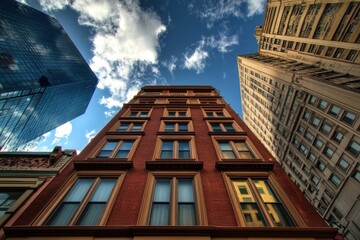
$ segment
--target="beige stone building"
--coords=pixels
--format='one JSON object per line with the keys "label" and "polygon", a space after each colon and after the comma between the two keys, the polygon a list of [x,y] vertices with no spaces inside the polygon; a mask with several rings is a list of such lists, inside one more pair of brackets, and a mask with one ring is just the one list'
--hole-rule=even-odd
{"label": "beige stone building", "polygon": [[347,240],[360,239],[360,72],[360,36],[360,1],[339,0],[305,1],[294,0],[290,1],[268,0],[263,26],[256,27],[255,36],[259,44],[259,53],[239,56],[238,59],[244,120],[262,142],[281,164],[284,169],[308,199],[317,209],[320,214],[330,225],[339,227]]}

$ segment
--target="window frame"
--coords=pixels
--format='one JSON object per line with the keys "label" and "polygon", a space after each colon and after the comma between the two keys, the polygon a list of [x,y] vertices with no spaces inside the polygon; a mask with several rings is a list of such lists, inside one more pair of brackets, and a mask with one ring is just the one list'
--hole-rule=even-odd
{"label": "window frame", "polygon": [[[120,120],[113,129],[111,129],[112,132],[123,133],[138,133],[143,132],[147,123],[147,121],[135,120],[131,121],[127,120]],[[119,131],[120,126],[124,124],[129,124],[129,125],[126,130],[127,131]],[[133,131],[133,128],[135,124],[142,124],[141,129],[138,131]]]}
{"label": "window frame", "polygon": [[[188,120],[176,120],[178,121],[170,120],[162,120],[161,122],[159,131],[163,133],[174,133],[174,132],[178,133],[189,132],[193,132],[194,130],[193,126],[192,121]],[[167,123],[174,124],[174,130],[172,131],[167,131],[166,128],[166,124],[169,124]],[[180,124],[187,124],[187,131],[180,131],[179,123]]]}
{"label": "window frame", "polygon": [[[65,197],[70,192],[72,188],[75,184],[78,179],[83,178],[95,178],[97,182],[102,178],[117,178],[111,193],[110,194],[103,211],[102,215],[99,220],[99,222],[96,226],[105,226],[109,217],[117,196],[120,190],[121,185],[124,180],[126,173],[125,171],[101,171],[103,172],[95,171],[78,171],[71,176],[61,188],[59,192],[56,195],[51,201],[48,206],[43,209],[39,216],[34,223],[35,226],[52,226],[50,225],[46,225],[46,221],[52,216],[60,205]],[[60,225],[63,226],[76,226],[75,224],[84,209],[85,209],[86,205],[85,201],[89,200],[93,192],[92,192],[89,191],[84,198],[75,214],[73,215],[69,225]],[[92,191],[96,188],[95,183],[91,184]]]}
{"label": "window frame", "polygon": [[[217,153],[219,161],[231,161],[233,160],[238,161],[250,159],[252,160],[261,159],[262,157],[261,155],[256,149],[251,142],[247,137],[237,137],[237,138],[225,136],[215,136],[217,137],[212,137],[213,144]],[[230,145],[234,154],[235,154],[235,158],[224,158],[221,150],[219,145],[219,141],[226,141],[230,142]],[[234,142],[244,142],[247,147],[249,151],[253,156],[253,158],[241,158],[241,157],[234,144]]]}
{"label": "window frame", "polygon": [[[196,216],[197,224],[191,226],[204,226],[208,225],[207,218],[205,200],[202,187],[200,173],[191,171],[154,171],[148,173],[145,188],[139,213],[138,218],[137,225],[143,225],[152,226],[148,223],[150,223],[151,212],[156,179],[171,179],[171,190],[170,209],[169,213],[170,217],[169,221],[169,225],[160,225],[163,226],[179,226],[176,220],[178,216],[177,211],[177,200],[173,201],[176,199],[177,191],[177,183],[176,179],[182,178],[186,179],[193,178],[193,183],[195,202],[195,212]],[[189,224],[184,226],[190,226]]]}
{"label": "window frame", "polygon": [[[130,109],[126,112],[124,116],[127,118],[149,118],[151,114],[152,109],[145,108],[147,109]],[[147,115],[146,116],[142,116],[143,111],[144,112],[147,112]],[[133,113],[136,113],[134,116]]]}
{"label": "window frame", "polygon": [[[170,118],[186,118],[191,117],[191,114],[189,108],[165,108],[163,113],[163,117]],[[169,113],[171,112],[175,112],[175,116],[170,116]],[[185,112],[185,116],[181,116],[179,113],[181,112]]]}
{"label": "window frame", "polygon": [[[268,181],[272,189],[280,200],[281,203],[286,210],[288,214],[293,221],[296,227],[305,227],[306,223],[285,193],[273,173],[267,172],[222,172],[222,176],[224,180],[225,184],[235,215],[238,226],[246,227],[245,221],[243,218],[238,199],[232,185],[232,179],[263,179]],[[266,207],[262,205],[260,208],[262,212],[266,222],[268,223],[268,227],[276,227],[272,222],[270,215],[266,212]],[[258,194],[257,192],[254,194]]]}
{"label": "window frame", "polygon": [[[90,153],[89,152],[88,158],[101,159],[112,159],[131,160],[136,150],[141,138],[141,136],[133,135],[109,135],[102,139]],[[134,142],[126,158],[119,158],[113,157],[117,154],[117,150],[119,150],[122,144],[119,144],[119,142],[122,142],[127,140],[134,140]],[[112,141],[116,141],[118,142],[116,146],[112,151],[109,157],[98,157],[98,156],[100,152],[107,142],[111,142]]]}
{"label": "window frame", "polygon": [[[227,118],[231,117],[227,112],[225,108],[202,108],[203,112],[203,116],[206,118]],[[218,116],[218,112],[219,113],[221,112],[222,114]],[[211,113],[211,115],[210,117],[208,113]]]}
{"label": "window frame", "polygon": [[[206,121],[207,123],[208,128],[211,133],[232,133],[243,132],[243,130],[237,125],[235,121],[215,121],[209,120],[211,121]],[[213,124],[218,124],[220,128],[220,131],[214,131],[212,125]],[[234,131],[227,131],[226,127],[224,126],[227,124],[231,124]]]}
{"label": "window frame", "polygon": [[[153,158],[154,161],[161,161],[168,160],[173,161],[192,160],[194,161],[198,160],[198,157],[196,149],[195,138],[194,136],[183,135],[179,135],[173,136],[174,135],[165,136],[167,135],[163,136],[158,136],[157,141],[155,147]],[[179,154],[179,141],[187,141],[189,142],[190,154],[190,158],[178,158]],[[172,158],[161,158],[162,147],[164,141],[173,141]]]}

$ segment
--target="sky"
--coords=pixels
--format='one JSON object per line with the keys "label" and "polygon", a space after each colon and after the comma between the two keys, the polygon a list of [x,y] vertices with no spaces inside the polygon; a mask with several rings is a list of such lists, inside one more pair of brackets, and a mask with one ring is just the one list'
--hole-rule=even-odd
{"label": "sky", "polygon": [[81,151],[87,144],[121,108],[123,104],[129,101],[144,85],[212,85],[242,118],[238,70],[236,57],[243,54],[256,53],[258,48],[254,34],[256,25],[262,25],[266,0],[103,0],[18,0],[58,19],[82,55],[98,78],[99,82],[85,114],[43,135],[37,143],[25,150],[34,151],[50,151],[56,146],[60,146],[64,149],[73,149]]}

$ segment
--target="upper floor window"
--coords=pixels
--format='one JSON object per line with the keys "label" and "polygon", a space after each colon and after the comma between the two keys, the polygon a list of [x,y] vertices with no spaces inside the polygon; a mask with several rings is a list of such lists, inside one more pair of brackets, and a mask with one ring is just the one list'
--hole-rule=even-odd
{"label": "upper floor window", "polygon": [[238,206],[242,216],[241,220],[246,226],[253,227],[273,226],[276,227],[290,227],[295,226],[294,222],[278,196],[273,189],[268,180],[260,179],[253,179],[247,178],[245,179],[231,179],[231,183],[235,193],[238,202],[239,203],[233,206]]}
{"label": "upper floor window", "polygon": [[329,114],[335,116],[333,117],[337,117],[339,114],[341,110],[341,108],[335,105],[332,105],[329,111]]}
{"label": "upper floor window", "polygon": [[211,130],[214,132],[236,132],[236,128],[235,130],[233,123],[222,123],[214,122],[210,122]]}
{"label": "upper floor window", "polygon": [[224,159],[248,159],[255,158],[254,154],[252,152],[248,146],[245,141],[223,140],[218,140],[217,143],[218,143],[218,147],[221,153],[221,158]]}
{"label": "upper floor window", "polygon": [[186,109],[166,109],[165,112],[164,116],[169,117],[188,117],[189,115],[189,111]]}
{"label": "upper floor window", "polygon": [[347,148],[347,151],[351,153],[352,155],[357,156],[359,154],[360,150],[360,146],[358,142],[353,139],[352,139],[349,144]]}
{"label": "upper floor window", "polygon": [[216,118],[221,117],[225,117],[225,115],[223,111],[222,110],[210,111],[207,110],[205,111],[206,117],[214,117]]}
{"label": "upper floor window", "polygon": [[348,111],[345,111],[345,112],[341,120],[342,121],[350,125],[351,125],[355,122],[356,116],[356,115]]}
{"label": "upper floor window", "polygon": [[342,170],[345,172],[349,169],[350,165],[348,161],[346,161],[342,156],[342,159],[341,157],[337,163],[337,166]]}
{"label": "upper floor window", "polygon": [[148,117],[149,115],[149,111],[131,111],[128,116],[129,117]]}
{"label": "upper floor window", "polygon": [[101,158],[128,158],[130,152],[134,144],[135,140],[131,139],[127,140],[108,140],[99,152],[96,157]]}
{"label": "upper floor window", "polygon": [[121,122],[117,129],[118,132],[137,132],[142,131],[143,125],[145,123],[141,122]]}
{"label": "upper floor window", "polygon": [[90,177],[88,178],[79,178],[65,196],[52,214],[45,223],[45,225],[57,226],[68,225],[85,225],[90,226],[99,224],[109,199],[117,182],[117,178],[96,178]]}
{"label": "upper floor window", "polygon": [[192,130],[192,126],[191,122],[187,121],[182,122],[164,121],[161,126],[161,131],[170,132],[187,132]]}
{"label": "upper floor window", "polygon": [[157,146],[155,152],[155,156],[154,154],[155,159],[195,159],[196,157],[196,152],[195,148],[194,137],[192,136],[179,136],[178,138],[174,139],[173,137],[161,136],[158,140]]}

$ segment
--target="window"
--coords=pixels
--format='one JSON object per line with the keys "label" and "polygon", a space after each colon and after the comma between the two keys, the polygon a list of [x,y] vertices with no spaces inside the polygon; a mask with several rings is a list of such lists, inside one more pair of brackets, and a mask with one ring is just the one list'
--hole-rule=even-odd
{"label": "window", "polygon": [[346,172],[348,170],[350,165],[344,158],[340,158],[337,164],[338,167],[342,170]]}
{"label": "window", "polygon": [[352,176],[352,177],[358,181],[359,183],[360,181],[360,171],[358,170],[356,170]]}
{"label": "window", "polygon": [[128,116],[131,117],[148,117],[149,113],[149,111],[131,111]]}
{"label": "window", "polygon": [[188,159],[192,158],[192,155],[190,147],[190,140],[162,140],[160,155],[161,160],[162,159]]}
{"label": "window", "polygon": [[[155,188],[152,199],[152,203],[149,221],[149,225],[197,225],[196,209],[194,188],[193,179],[189,178],[172,178],[168,179],[155,179]],[[177,214],[177,216],[171,216],[171,214]],[[176,191],[171,190],[176,187]],[[176,211],[171,211],[171,209],[176,209]]]}
{"label": "window", "polygon": [[334,152],[334,151],[330,146],[326,146],[324,149],[323,153],[328,157],[331,158],[333,156]]}
{"label": "window", "polygon": [[254,155],[251,151],[245,141],[224,141],[220,140],[219,142],[218,140],[218,146],[221,153],[221,157],[224,159],[245,159],[254,158]]}
{"label": "window", "polygon": [[341,179],[335,174],[331,174],[330,178],[329,179],[331,183],[333,183],[337,188],[341,183]]}
{"label": "window", "polygon": [[184,109],[185,110],[168,110],[168,108],[165,112],[165,116],[170,117],[187,117],[188,115],[188,111]]}
{"label": "window", "polygon": [[121,122],[118,128],[117,129],[118,132],[130,132],[128,131],[135,132],[139,132],[141,131],[143,126],[143,122]]}
{"label": "window", "polygon": [[326,166],[322,161],[318,161],[318,163],[316,165],[317,168],[322,172],[325,170]]}
{"label": "window", "polygon": [[346,60],[353,61],[355,57],[357,51],[355,50],[351,50],[348,54],[346,58]]}
{"label": "window", "polygon": [[354,122],[356,117],[355,114],[352,113],[348,111],[345,111],[345,112],[341,120],[346,123],[350,125],[352,125]]}
{"label": "window", "polygon": [[344,136],[344,134],[340,131],[337,129],[334,133],[332,137],[332,139],[338,143],[340,143]]}
{"label": "window", "polygon": [[311,142],[314,140],[314,135],[310,132],[307,130],[305,134],[305,138]]}
{"label": "window", "polygon": [[274,226],[278,227],[291,226],[295,226],[294,222],[283,205],[279,198],[271,186],[268,180],[260,179],[252,179],[248,178],[246,179],[231,179],[231,184],[235,193],[236,201],[239,203],[234,206],[238,206],[242,217],[242,222],[247,226],[251,227]]}
{"label": "window", "polygon": [[128,158],[131,150],[134,144],[135,140],[108,140],[97,155],[97,158]]}
{"label": "window", "polygon": [[89,226],[94,225],[98,225],[100,222],[104,211],[111,194],[117,181],[117,178],[79,178],[62,200],[54,212],[50,216],[45,223],[45,225],[57,226],[68,225],[85,225]]}
{"label": "window", "polygon": [[316,156],[311,152],[310,152],[307,158],[312,162],[314,162],[316,160]]}
{"label": "window", "polygon": [[328,102],[324,100],[320,100],[319,107],[321,110],[325,110],[327,108],[328,104]]}
{"label": "window", "polygon": [[312,125],[315,125],[313,126],[318,127],[320,123],[320,118],[319,118],[316,116],[314,116],[312,120]]}
{"label": "window", "polygon": [[164,122],[163,131],[168,132],[185,132],[189,131],[189,123],[187,122]]}
{"label": "window", "polygon": [[339,114],[341,110],[341,108],[335,105],[331,105],[333,106],[330,108],[329,114],[330,114],[335,117],[337,117]]}
{"label": "window", "polygon": [[225,117],[224,112],[221,110],[217,110],[219,111],[205,111],[206,116],[209,117]]}
{"label": "window", "polygon": [[311,105],[315,105],[316,101],[317,101],[317,97],[313,96],[311,96],[310,100],[309,98],[309,102]]}
{"label": "window", "polygon": [[210,123],[212,131],[215,132],[234,132],[236,131],[232,123],[217,123],[211,122],[213,123]]}
{"label": "window", "polygon": [[325,122],[324,122],[321,127],[320,130],[322,132],[326,134],[326,135],[330,133],[332,129],[332,127],[329,123]]}
{"label": "window", "polygon": [[22,191],[14,191],[0,190],[0,217],[4,215],[9,208],[18,200],[23,193]]}
{"label": "window", "polygon": [[310,113],[307,111],[306,110],[303,116],[303,118],[306,122],[310,117]]}
{"label": "window", "polygon": [[351,140],[347,148],[347,152],[348,151],[352,154],[356,156],[357,156],[360,150],[360,147],[359,143],[354,140]]}
{"label": "window", "polygon": [[317,176],[313,175],[312,174],[311,181],[317,186],[319,184],[320,180]]}

